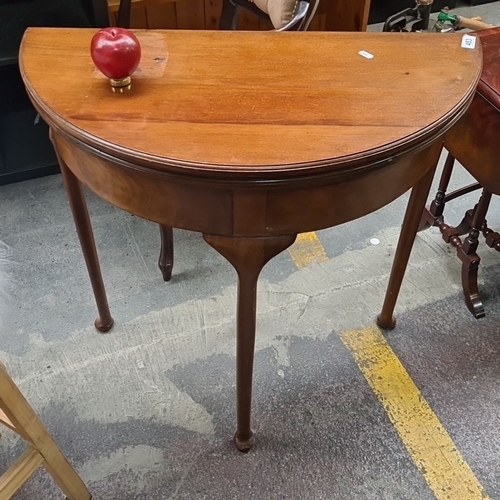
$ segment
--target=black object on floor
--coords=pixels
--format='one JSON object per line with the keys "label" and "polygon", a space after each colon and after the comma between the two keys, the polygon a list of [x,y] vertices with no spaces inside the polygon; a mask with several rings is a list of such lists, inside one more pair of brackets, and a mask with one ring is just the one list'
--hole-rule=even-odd
{"label": "black object on floor", "polygon": [[[408,8],[415,7],[415,0],[372,0],[369,21],[370,24],[376,23],[385,22],[388,17]],[[437,12],[445,7],[449,7],[451,9],[456,7],[456,0],[435,0],[432,8],[432,12]],[[481,1],[475,0],[470,0],[473,1]]]}

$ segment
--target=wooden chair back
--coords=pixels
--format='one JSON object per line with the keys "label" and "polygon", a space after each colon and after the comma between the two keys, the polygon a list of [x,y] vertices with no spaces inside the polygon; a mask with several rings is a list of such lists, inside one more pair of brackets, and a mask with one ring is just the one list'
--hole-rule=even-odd
{"label": "wooden chair back", "polygon": [[[254,3],[248,0],[223,0],[223,5],[219,25],[219,29],[224,30],[229,30],[236,29],[239,12],[242,7],[271,22],[269,15],[260,10]],[[316,12],[320,0],[297,0],[292,19],[284,26],[280,27],[277,31],[305,31],[309,26]],[[117,20],[117,26],[126,28],[130,27],[131,10],[132,0],[119,0]]]}

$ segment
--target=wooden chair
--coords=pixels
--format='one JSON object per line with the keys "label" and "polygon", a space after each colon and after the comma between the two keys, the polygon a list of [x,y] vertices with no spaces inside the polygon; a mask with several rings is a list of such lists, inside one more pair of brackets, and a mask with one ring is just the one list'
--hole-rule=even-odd
{"label": "wooden chair", "polygon": [[[21,436],[29,447],[21,456],[0,478],[0,500],[9,500],[14,494],[40,466],[44,466],[65,494],[69,500],[89,500],[91,495],[76,472],[71,466],[16,385],[6,371],[0,361],[0,422]],[[0,241],[0,328],[7,309],[7,291],[9,279],[6,268],[8,264],[5,247]]]}
{"label": "wooden chair", "polygon": [[[316,11],[320,0],[224,0],[219,25],[219,29],[224,30],[232,30],[237,29],[237,25],[239,13],[242,8],[250,11],[271,23],[277,31],[306,31]],[[132,0],[120,0],[118,8],[117,23],[118,26],[128,28],[130,24]]]}
{"label": "wooden chair", "polygon": [[274,27],[276,31],[304,31],[308,29],[310,23],[316,12],[320,0],[223,0],[223,4],[219,26],[220,30],[232,30],[237,29],[238,19],[241,8],[246,9],[271,23]]}
{"label": "wooden chair", "polygon": [[[233,30],[237,28],[239,14],[242,8],[246,9],[269,21],[274,27],[276,31],[306,31],[317,10],[319,0],[224,0],[219,25],[220,30]],[[164,280],[168,282],[171,278],[174,260],[173,237],[173,231],[171,227],[160,225],[161,249],[158,264]],[[117,26],[126,28],[130,28],[131,10],[132,0],[120,0],[118,9]],[[94,0],[94,10],[99,10],[97,4],[103,0]]]}
{"label": "wooden chair", "polygon": [[0,422],[8,427],[22,437],[29,447],[21,456],[0,478],[0,500],[9,500],[15,493],[40,466],[44,467],[50,474],[69,500],[91,500],[91,494],[59,448],[29,404],[6,371],[4,366],[0,362]]}

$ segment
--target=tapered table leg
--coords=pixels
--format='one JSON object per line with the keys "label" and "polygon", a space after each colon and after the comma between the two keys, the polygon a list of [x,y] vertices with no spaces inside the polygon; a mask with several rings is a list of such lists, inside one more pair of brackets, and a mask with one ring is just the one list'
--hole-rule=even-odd
{"label": "tapered table leg", "polygon": [[80,182],[66,165],[62,159],[57,155],[70,206],[73,216],[93,290],[99,315],[94,324],[97,330],[101,332],[107,332],[112,328],[114,321],[110,313],[108,302],[102,276],[90,219],[83,189]]}
{"label": "tapered table leg", "polygon": [[297,235],[263,238],[236,238],[207,235],[203,235],[206,241],[233,265],[238,275],[237,322],[237,343],[236,352],[237,374],[237,428],[234,440],[237,449],[243,452],[247,452],[253,447],[254,437],[251,428],[251,404],[253,365],[255,342],[257,291],[257,283],[260,272],[266,263],[275,256],[293,244]]}
{"label": "tapered table leg", "polygon": [[396,321],[393,315],[394,310],[408,262],[417,232],[419,227],[424,206],[429,193],[430,188],[439,158],[439,152],[438,150],[434,165],[417,184],[413,187],[406,211],[396,251],[388,285],[381,313],[377,317],[377,324],[382,328],[387,329],[391,329],[395,327]]}
{"label": "tapered table leg", "polygon": [[170,281],[172,274],[174,257],[173,238],[173,231],[172,227],[160,225],[161,245],[161,249],[159,258],[158,265],[162,274],[164,281]]}

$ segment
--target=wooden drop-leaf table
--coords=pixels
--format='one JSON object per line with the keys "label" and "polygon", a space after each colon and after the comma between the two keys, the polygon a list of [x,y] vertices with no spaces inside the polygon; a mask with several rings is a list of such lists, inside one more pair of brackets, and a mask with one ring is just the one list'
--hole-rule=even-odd
{"label": "wooden drop-leaf table", "polygon": [[481,70],[481,44],[472,50],[461,47],[462,35],[345,33],[304,33],[177,31],[137,31],[143,52],[139,70],[134,76],[130,93],[114,94],[105,78],[95,70],[88,52],[93,30],[31,28],[25,34],[20,53],[20,68],[29,95],[38,112],[49,125],[100,313],[95,326],[105,331],[114,324],[108,306],[82,185],[111,203],[131,213],[163,225],[201,232],[205,240],[233,265],[238,275],[237,324],[237,427],[234,444],[244,452],[253,446],[250,416],[258,275],[266,263],[293,243],[297,234],[332,227],[376,211],[412,188],[383,310],[377,319],[384,328],[394,326],[393,310],[442,146],[443,136],[466,110],[474,94]]}

